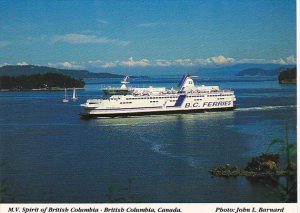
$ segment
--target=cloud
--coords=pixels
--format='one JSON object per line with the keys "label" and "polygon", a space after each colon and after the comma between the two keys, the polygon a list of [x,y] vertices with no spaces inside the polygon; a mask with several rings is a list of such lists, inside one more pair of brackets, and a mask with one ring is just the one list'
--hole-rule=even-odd
{"label": "cloud", "polygon": [[0,68],[1,67],[9,65],[12,65],[8,63],[2,63],[4,64],[0,64]]}
{"label": "cloud", "polygon": [[84,66],[80,64],[75,62],[70,62],[66,61],[64,62],[52,63],[48,63],[48,66],[58,68],[74,69],[84,69]]}
{"label": "cloud", "polygon": [[293,56],[289,56],[286,58],[286,62],[289,64],[296,64],[296,58]]}
{"label": "cloud", "polygon": [[171,64],[181,66],[192,66],[194,65],[194,61],[191,59],[177,59],[172,62],[171,63]]}
{"label": "cloud", "polygon": [[11,44],[11,43],[12,42],[3,40],[1,41],[0,42],[0,48],[7,46]]}
{"label": "cloud", "polygon": [[16,65],[20,66],[24,66],[29,65],[27,62],[23,61],[16,64]]}
{"label": "cloud", "polygon": [[119,63],[120,64],[118,65],[131,67],[136,66],[143,66],[141,67],[149,66],[150,64],[149,60],[147,59],[142,59],[137,61],[133,60],[133,57],[130,57],[127,61],[123,61]]}
{"label": "cloud", "polygon": [[93,61],[89,61],[88,64],[89,65],[97,67],[107,68],[118,67],[144,67],[152,65],[148,59],[134,60],[133,57],[131,57],[126,60],[122,61],[116,60],[117,61],[106,62],[99,60]]}
{"label": "cloud", "polygon": [[234,63],[235,61],[235,59],[233,58],[227,58],[221,55],[217,57],[212,57],[211,59],[213,63],[217,64],[221,64]]}
{"label": "cloud", "polygon": [[295,64],[296,60],[294,56],[290,56],[285,59],[280,58],[275,60],[257,59],[237,59],[220,55],[221,56],[217,56],[208,58],[198,58],[196,59],[182,58],[171,60],[166,60],[160,59],[154,60],[146,59],[146,58],[135,60],[132,56],[125,60],[106,61],[98,60],[91,60],[87,62],[77,63],[79,62],[68,62],[68,61],[56,63],[48,63],[49,66],[60,68],[77,69],[84,69],[89,67],[100,68],[128,67],[173,67],[171,66],[178,67],[209,67],[218,66],[222,65],[225,66],[237,64],[251,63],[256,64],[254,63],[263,64],[271,63],[278,64]]}
{"label": "cloud", "polygon": [[281,58],[280,59],[272,60],[271,63],[278,64],[283,64],[281,65],[287,64],[285,60]]}
{"label": "cloud", "polygon": [[167,67],[172,65],[172,62],[168,60],[155,60],[154,63],[156,66]]}
{"label": "cloud", "polygon": [[183,58],[172,60],[161,60],[163,59],[153,60],[145,59],[136,60],[135,61],[133,57],[131,57],[126,60],[121,61],[117,60],[116,61],[106,62],[99,60],[93,61],[89,61],[88,64],[90,66],[105,68],[118,67],[140,67],[155,66],[159,67],[178,66],[202,66],[220,64],[230,64],[235,62],[235,59],[231,58],[227,58],[223,56],[217,56],[219,57],[215,57],[204,59],[193,59]]}
{"label": "cloud", "polygon": [[108,63],[104,63],[100,66],[104,68],[109,68],[116,67],[118,65],[118,61],[117,63],[115,62],[106,62]]}
{"label": "cloud", "polygon": [[282,58],[279,59],[273,60],[272,59],[271,63],[278,64],[286,65],[287,64],[296,64],[296,58],[293,56],[289,56],[284,59]]}
{"label": "cloud", "polygon": [[57,35],[52,37],[51,41],[54,43],[58,42],[62,42],[74,44],[84,44],[88,43],[107,44],[111,44],[121,46],[126,46],[131,42],[116,39],[112,39],[105,37],[98,37],[94,35],[76,34],[66,34],[64,35]]}

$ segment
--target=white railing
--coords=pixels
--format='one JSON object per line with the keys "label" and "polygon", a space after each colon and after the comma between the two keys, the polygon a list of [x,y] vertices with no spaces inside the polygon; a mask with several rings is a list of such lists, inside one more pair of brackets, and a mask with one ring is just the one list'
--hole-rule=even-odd
{"label": "white railing", "polygon": [[89,99],[88,98],[87,103],[101,103],[102,99]]}

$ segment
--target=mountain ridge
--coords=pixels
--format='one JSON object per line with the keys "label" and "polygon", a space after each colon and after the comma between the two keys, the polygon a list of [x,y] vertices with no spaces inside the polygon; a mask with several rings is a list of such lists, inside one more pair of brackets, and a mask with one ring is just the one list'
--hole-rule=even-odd
{"label": "mountain ridge", "polygon": [[125,76],[121,75],[108,73],[97,73],[91,72],[87,70],[81,70],[65,69],[61,69],[50,67],[45,66],[29,65],[8,65],[0,67],[0,76],[12,76],[29,75],[40,74],[53,73],[57,73],[66,75],[70,76],[74,78],[121,78]]}
{"label": "mountain ridge", "polygon": [[277,76],[279,73],[281,69],[281,68],[274,69],[270,70],[258,68],[247,68],[249,69],[245,69],[241,71],[236,74],[238,76]]}

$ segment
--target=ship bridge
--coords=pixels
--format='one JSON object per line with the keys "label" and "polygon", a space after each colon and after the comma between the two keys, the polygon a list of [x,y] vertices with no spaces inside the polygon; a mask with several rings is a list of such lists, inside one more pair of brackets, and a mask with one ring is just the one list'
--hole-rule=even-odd
{"label": "ship bridge", "polygon": [[127,88],[126,84],[128,84],[130,83],[126,80],[128,80],[129,76],[125,76],[123,80],[121,82],[121,87],[118,88],[114,87],[110,87],[103,89],[104,95],[128,95],[133,93]]}
{"label": "ship bridge", "polygon": [[179,84],[178,83],[179,91],[182,92],[190,93],[199,92],[215,92],[220,90],[219,86],[204,86],[206,85],[197,86],[195,85],[191,75],[184,75]]}

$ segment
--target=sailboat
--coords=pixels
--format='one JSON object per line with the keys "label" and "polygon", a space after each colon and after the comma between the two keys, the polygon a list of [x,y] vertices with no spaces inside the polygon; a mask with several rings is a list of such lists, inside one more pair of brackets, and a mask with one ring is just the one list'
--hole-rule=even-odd
{"label": "sailboat", "polygon": [[78,99],[76,95],[76,91],[74,87],[73,89],[73,93],[72,100],[75,101]]}
{"label": "sailboat", "polygon": [[65,87],[65,94],[63,98],[62,102],[65,103],[69,102],[67,94],[67,91]]}

